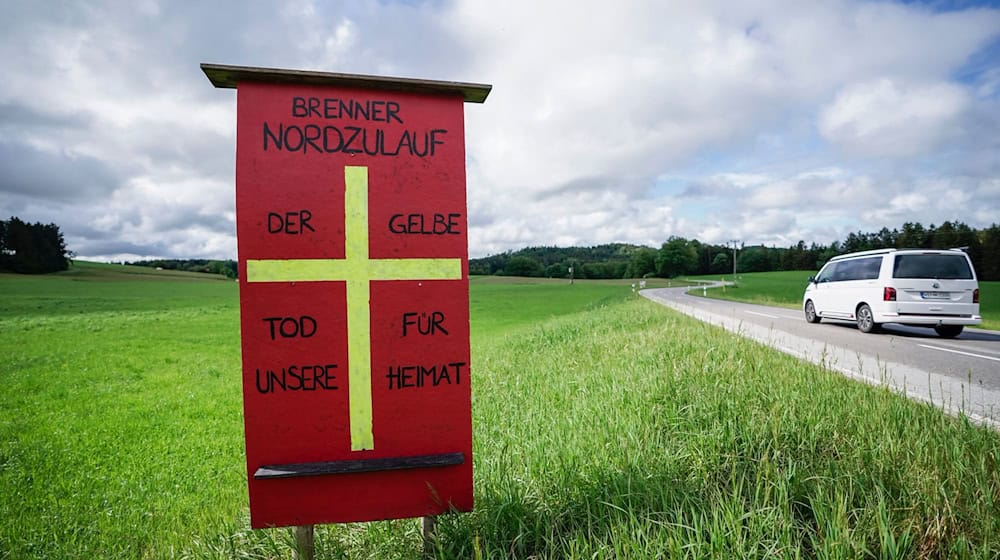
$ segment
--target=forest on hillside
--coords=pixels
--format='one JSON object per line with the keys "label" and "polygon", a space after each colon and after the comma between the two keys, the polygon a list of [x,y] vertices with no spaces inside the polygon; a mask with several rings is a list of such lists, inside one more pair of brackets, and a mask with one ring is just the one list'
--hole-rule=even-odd
{"label": "forest on hillside", "polygon": [[153,260],[144,260],[125,263],[127,264],[169,270],[176,270],[214,274],[218,274],[230,278],[237,278],[238,272],[237,261],[231,260],[197,259],[155,259]]}
{"label": "forest on hillside", "polygon": [[817,270],[831,257],[845,253],[884,248],[964,248],[971,257],[980,280],[1000,280],[1000,225],[995,224],[983,229],[974,229],[963,223],[947,221],[937,226],[908,222],[898,229],[850,233],[844,240],[825,245],[801,241],[789,247],[769,247],[761,245],[742,245],[738,247],[704,243],[679,237],[671,237],[658,248],[618,243],[587,247],[533,247],[470,260],[470,274],[563,278],[569,278],[571,267],[574,278],[601,279],[656,277],[670,278],[683,275],[732,274],[734,253],[737,272],[761,272],[785,270]]}

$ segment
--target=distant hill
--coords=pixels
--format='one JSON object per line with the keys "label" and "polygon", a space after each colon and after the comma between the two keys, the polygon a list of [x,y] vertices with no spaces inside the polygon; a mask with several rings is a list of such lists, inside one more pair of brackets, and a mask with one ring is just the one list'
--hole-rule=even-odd
{"label": "distant hill", "polygon": [[74,259],[68,270],[56,274],[64,276],[73,276],[74,280],[93,281],[140,280],[163,281],[231,281],[233,280],[222,275],[210,273],[160,269],[153,267],[113,263],[100,263]]}
{"label": "distant hill", "polygon": [[190,259],[156,259],[127,263],[131,265],[166,270],[173,270],[202,273],[215,274],[234,279],[238,277],[238,267],[236,261],[232,260]]}
{"label": "distant hill", "polygon": [[616,243],[587,247],[533,247],[470,260],[470,274],[563,278],[568,278],[572,267],[574,278],[603,279],[637,278],[655,276],[667,278],[683,275],[716,275],[731,274],[735,268],[740,272],[765,272],[785,270],[817,270],[831,257],[841,254],[881,248],[963,248],[972,260],[980,280],[1000,280],[1000,225],[994,224],[987,228],[975,229],[960,221],[946,221],[936,226],[908,222],[898,229],[883,228],[877,232],[851,232],[844,240],[825,245],[801,241],[786,248],[742,244],[737,247],[704,243],[679,237],[670,237],[658,249],[630,244]]}
{"label": "distant hill", "polygon": [[575,278],[605,279],[617,279],[631,276],[630,263],[640,254],[655,254],[656,250],[650,247],[621,243],[614,243],[587,247],[560,247],[550,246],[530,247],[513,252],[508,252],[468,261],[471,275],[496,275],[565,278],[569,277],[571,267]]}

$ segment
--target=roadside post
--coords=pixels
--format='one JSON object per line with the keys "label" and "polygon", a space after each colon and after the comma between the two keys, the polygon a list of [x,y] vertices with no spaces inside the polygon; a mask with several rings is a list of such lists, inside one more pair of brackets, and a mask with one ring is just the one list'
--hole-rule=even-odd
{"label": "roadside post", "polygon": [[434,526],[431,515],[473,509],[468,270],[468,224],[465,171],[464,102],[483,103],[492,87],[488,85],[208,64],[200,66],[215,87],[237,89],[236,195],[246,451],[251,527],[293,527],[298,557],[312,557],[314,524],[424,517],[424,528]]}

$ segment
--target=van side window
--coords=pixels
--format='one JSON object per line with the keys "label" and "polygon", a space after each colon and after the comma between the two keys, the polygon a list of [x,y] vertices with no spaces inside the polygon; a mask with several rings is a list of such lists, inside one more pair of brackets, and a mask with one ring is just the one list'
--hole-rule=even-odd
{"label": "van side window", "polygon": [[832,275],[831,281],[852,281],[878,279],[882,262],[882,256],[858,258],[841,261],[837,263],[836,271]]}
{"label": "van side window", "polygon": [[832,281],[847,281],[855,279],[854,277],[858,262],[855,260],[845,260],[837,263],[837,267]]}
{"label": "van side window", "polygon": [[863,280],[869,280],[878,279],[879,277],[883,257],[881,256],[860,259],[858,262],[860,266],[858,267],[859,277],[855,279]]}
{"label": "van side window", "polygon": [[816,279],[816,283],[822,283],[829,282],[833,281],[833,277],[836,269],[839,263],[830,263],[820,272]]}

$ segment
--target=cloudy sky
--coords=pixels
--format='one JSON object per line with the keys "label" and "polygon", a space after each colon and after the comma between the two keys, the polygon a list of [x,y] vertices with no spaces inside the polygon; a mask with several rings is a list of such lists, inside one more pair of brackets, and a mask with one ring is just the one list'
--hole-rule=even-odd
{"label": "cloudy sky", "polygon": [[732,239],[785,247],[799,240],[827,243],[854,231],[957,219],[978,228],[1000,221],[1000,6],[976,2],[791,1],[787,2],[675,1],[395,1],[183,2],[176,1],[66,2],[12,1],[0,5],[0,216],[58,224],[79,256],[113,260],[145,257],[235,258],[234,183],[235,91],[214,89],[198,67],[205,62],[477,82],[494,85],[486,104],[466,104],[471,255],[475,257],[531,245],[585,245],[622,241],[659,247],[671,234],[720,244]]}

